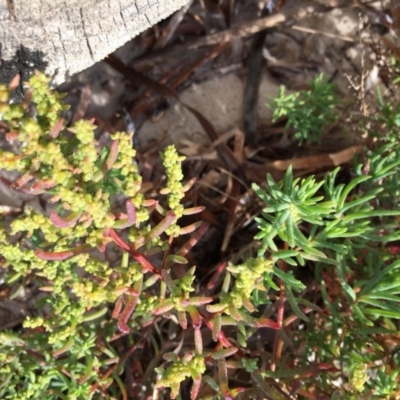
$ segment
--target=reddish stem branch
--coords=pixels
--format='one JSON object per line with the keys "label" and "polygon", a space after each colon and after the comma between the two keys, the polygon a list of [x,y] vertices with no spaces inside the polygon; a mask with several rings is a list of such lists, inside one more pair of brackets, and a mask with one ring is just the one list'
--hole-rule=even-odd
{"label": "reddish stem branch", "polygon": [[55,252],[48,252],[40,249],[36,250],[35,255],[39,258],[44,260],[53,261],[62,261],[73,257],[79,254],[85,253],[91,249],[91,247],[87,245],[84,245],[67,251]]}
{"label": "reddish stem branch", "polygon": [[129,296],[128,300],[123,311],[120,316],[117,323],[118,328],[121,332],[126,334],[129,333],[130,329],[127,325],[127,323],[134,310],[138,300],[138,296]]}
{"label": "reddish stem branch", "polygon": [[114,224],[114,228],[120,229],[124,229],[133,226],[136,222],[136,210],[132,200],[128,199],[126,202],[127,216],[127,218],[123,220],[116,221]]}
{"label": "reddish stem branch", "polygon": [[[218,336],[218,339],[221,344],[225,347],[227,348],[234,347],[226,337],[223,331],[221,330]],[[207,327],[212,331],[213,331],[213,323],[211,323],[201,312],[200,314],[201,318]]]}
{"label": "reddish stem branch", "polygon": [[[270,367],[271,371],[275,371],[276,367],[276,363],[281,357],[283,346],[283,341],[278,332],[276,332],[274,340],[273,352],[272,359]],[[280,329],[285,329],[283,328],[284,314],[284,305],[286,297],[284,284],[281,279],[279,283],[280,289],[280,295],[278,303],[277,318],[277,322]],[[280,266],[282,271],[286,271],[286,262],[281,259]],[[286,241],[284,244],[284,250],[288,250],[288,244]]]}
{"label": "reddish stem branch", "polygon": [[144,272],[150,271],[157,275],[161,275],[160,271],[147,260],[144,255],[136,251],[132,250],[128,244],[123,241],[115,231],[114,229],[110,228],[108,232],[108,235],[113,239],[116,244],[124,250],[128,252],[143,268],[143,272],[146,273]]}
{"label": "reddish stem branch", "polygon": [[172,224],[176,219],[176,214],[172,211],[168,211],[164,219],[149,232],[146,238],[145,242],[152,240],[159,236],[167,230]]}
{"label": "reddish stem branch", "polygon": [[199,241],[204,234],[205,234],[208,229],[209,224],[204,222],[196,232],[182,247],[178,252],[177,255],[181,256],[185,256]]}
{"label": "reddish stem branch", "polygon": [[71,228],[75,226],[77,222],[81,215],[80,213],[71,213],[68,217],[64,218],[60,217],[57,212],[54,209],[50,214],[50,220],[53,224],[55,226],[61,229],[66,228]]}
{"label": "reddish stem branch", "polygon": [[113,141],[110,147],[110,151],[106,160],[105,165],[107,171],[111,170],[118,157],[119,151],[118,147],[119,143],[118,140],[114,140],[116,141]]}

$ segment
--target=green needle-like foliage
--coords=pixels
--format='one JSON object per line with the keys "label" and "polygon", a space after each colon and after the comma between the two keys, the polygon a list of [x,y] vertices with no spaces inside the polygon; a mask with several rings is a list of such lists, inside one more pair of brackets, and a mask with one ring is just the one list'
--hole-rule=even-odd
{"label": "green needle-like foliage", "polygon": [[322,73],[312,81],[310,89],[306,91],[285,94],[285,86],[281,86],[278,96],[272,100],[271,107],[273,111],[273,118],[275,121],[283,117],[287,118],[286,128],[294,128],[294,137],[300,145],[306,142],[307,144],[314,143],[320,143],[325,128],[337,120],[337,115],[334,109],[338,103],[338,99],[334,93],[334,86],[323,78]]}

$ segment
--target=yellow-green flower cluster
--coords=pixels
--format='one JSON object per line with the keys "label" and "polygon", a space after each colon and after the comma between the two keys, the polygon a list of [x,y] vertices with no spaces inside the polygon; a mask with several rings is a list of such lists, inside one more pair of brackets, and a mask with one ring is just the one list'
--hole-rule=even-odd
{"label": "yellow-green flower cluster", "polygon": [[[57,141],[51,141],[44,146],[37,144],[31,143],[30,146],[38,146],[33,150],[36,150],[36,158],[32,159],[33,163],[37,160],[42,165],[40,170],[44,179],[50,179],[60,185],[66,185],[71,184],[70,181],[73,176],[72,167],[62,153],[61,144]],[[42,168],[47,165],[49,169]]]}
{"label": "yellow-green flower cluster", "polygon": [[108,194],[104,194],[99,198],[79,189],[73,190],[66,187],[57,187],[57,196],[67,209],[74,213],[86,213],[93,222],[95,227],[100,229],[113,226],[114,222],[110,215],[110,206],[108,198]]}
{"label": "yellow-green flower cluster", "polygon": [[28,315],[24,321],[24,327],[29,328],[36,329],[34,328],[40,327],[44,325],[45,321],[43,317],[38,317],[32,318],[29,316]]}
{"label": "yellow-green flower cluster", "polygon": [[350,389],[351,391],[355,391],[360,393],[364,390],[365,384],[369,379],[367,372],[367,368],[366,365],[361,364],[357,364],[352,367],[351,373],[349,379],[349,383]]}
{"label": "yellow-green flower cluster", "polygon": [[139,263],[135,262],[134,263],[130,263],[128,267],[127,272],[129,275],[129,279],[132,283],[137,282],[141,279],[143,278],[143,274],[141,265]]}
{"label": "yellow-green flower cluster", "polygon": [[101,276],[109,276],[112,272],[113,271],[109,264],[103,261],[98,260],[93,258],[89,258],[89,254],[79,255],[81,256],[87,256],[87,257],[80,266],[85,269],[86,273],[97,275],[101,274]]}
{"label": "yellow-green flower cluster", "polygon": [[46,373],[38,376],[37,375],[35,379],[30,381],[28,386],[21,389],[18,394],[18,399],[27,400],[37,398],[41,398],[43,393],[45,389],[48,385],[51,380],[52,374]]}
{"label": "yellow-green flower cluster", "polygon": [[196,277],[195,277],[194,273],[195,269],[191,268],[185,275],[185,276],[180,279],[178,279],[174,280],[177,290],[176,289],[176,294],[180,297],[185,296],[185,298],[189,298],[189,296],[190,292],[194,292],[195,290],[193,287],[193,283]]}
{"label": "yellow-green flower cluster", "polygon": [[38,267],[42,266],[47,263],[42,260],[38,260],[34,252],[34,251],[26,249],[22,250],[19,245],[10,244],[5,241],[1,241],[0,252],[1,256],[5,258],[6,262],[5,266],[11,265],[16,274],[22,276],[26,276],[32,270],[33,266]]}
{"label": "yellow-green flower cluster", "polygon": [[[136,155],[136,151],[132,146],[132,142],[133,134],[127,134],[123,132],[118,132],[114,134],[110,137],[114,140],[118,141],[118,157],[116,161],[113,166],[114,169],[118,169],[122,175],[126,176],[130,173],[135,169],[137,173],[137,179],[140,183],[141,177],[138,172],[137,167],[131,168],[133,159]],[[133,197],[136,193],[126,193]],[[137,187],[138,191],[141,187]]]}
{"label": "yellow-green flower cluster", "polygon": [[30,78],[28,85],[32,91],[32,100],[36,106],[36,112],[41,124],[47,129],[51,127],[56,123],[60,116],[60,112],[68,108],[61,103],[61,95],[57,92],[50,89],[49,84],[50,79],[41,73],[37,73]]}
{"label": "yellow-green flower cluster", "polygon": [[29,237],[33,234],[35,230],[41,230],[46,240],[50,243],[55,243],[59,238],[59,229],[55,227],[47,217],[42,214],[38,214],[31,211],[28,208],[25,212],[25,216],[21,216],[20,218],[16,219],[11,223],[12,233],[14,235],[19,232],[27,232]]}
{"label": "yellow-green flower cluster", "polygon": [[107,292],[105,289],[94,282],[89,280],[79,281],[73,283],[72,286],[73,292],[79,297],[81,302],[85,305],[88,310],[99,304],[106,302],[108,299]]}
{"label": "yellow-green flower cluster", "polygon": [[[68,299],[68,305],[63,308],[61,312],[55,311],[56,315],[49,320],[46,320],[43,325],[51,333],[48,340],[49,344],[57,344],[62,343],[69,339],[72,336],[77,334],[77,326],[83,323],[84,318],[84,314],[86,310],[84,305],[74,303],[72,305]],[[60,320],[63,321],[63,324],[60,323]]]}
{"label": "yellow-green flower cluster", "polygon": [[153,317],[152,313],[154,309],[159,303],[159,297],[155,296],[150,296],[148,297],[139,299],[135,311],[135,317]]}
{"label": "yellow-green flower cluster", "polygon": [[195,356],[189,361],[179,360],[175,360],[170,367],[165,370],[162,368],[156,368],[157,372],[161,374],[162,378],[156,383],[155,387],[158,388],[168,387],[171,388],[171,398],[175,398],[178,394],[180,385],[185,379],[189,377],[200,376],[205,373],[206,367],[205,362],[203,357],[199,356]]}
{"label": "yellow-green flower cluster", "polygon": [[271,262],[263,257],[259,257],[255,258],[249,258],[244,264],[236,266],[231,265],[226,269],[236,277],[234,286],[227,296],[236,308],[241,308],[243,305],[243,299],[248,300],[250,297],[254,289],[265,290],[262,282],[264,273],[271,273],[273,267]]}
{"label": "yellow-green flower cluster", "polygon": [[5,121],[9,121],[18,120],[24,116],[24,111],[20,104],[10,104],[10,100],[11,94],[9,89],[5,84],[0,84],[0,119]]}
{"label": "yellow-green flower cluster", "polygon": [[75,125],[69,130],[74,133],[79,142],[79,144],[75,147],[74,152],[71,158],[73,165],[81,171],[83,175],[83,179],[85,182],[92,181],[95,175],[100,171],[98,166],[95,165],[98,158],[98,153],[95,144],[94,132],[95,126],[86,120],[80,120],[75,123]]}
{"label": "yellow-green flower cluster", "polygon": [[166,233],[170,235],[179,236],[179,228],[176,224],[176,221],[182,216],[184,211],[184,207],[181,202],[185,195],[182,184],[183,178],[182,166],[181,165],[185,158],[185,157],[178,154],[174,146],[171,145],[167,147],[162,155],[163,162],[166,172],[167,179],[166,192],[168,192],[168,206],[176,215],[176,219],[174,223],[167,229]]}
{"label": "yellow-green flower cluster", "polygon": [[[10,94],[9,90],[6,85],[2,84],[0,86],[0,103],[7,104],[7,106],[10,98]],[[0,112],[1,114],[1,110]]]}
{"label": "yellow-green flower cluster", "polygon": [[130,264],[129,268],[124,269],[123,273],[121,270],[110,279],[110,275],[116,271],[108,267],[108,265],[97,260],[91,258],[84,266],[85,271],[92,274],[97,278],[94,281],[87,278],[77,280],[76,278],[71,285],[74,293],[79,299],[80,304],[89,309],[106,302],[114,303],[121,294],[121,289],[132,287],[134,283],[143,278],[143,274],[140,270],[140,266],[136,263]]}
{"label": "yellow-green flower cluster", "polygon": [[[21,119],[24,115],[24,111],[22,107],[20,105],[14,104],[9,104],[0,102],[0,117],[5,121],[13,121]],[[4,92],[4,86],[0,86],[0,92]],[[16,127],[15,124],[14,127]]]}
{"label": "yellow-green flower cluster", "polygon": [[0,151],[1,168],[10,171],[14,170],[17,171],[21,172],[25,172],[27,168],[27,164],[30,162],[27,163],[27,160],[10,152],[0,150]]}
{"label": "yellow-green flower cluster", "polygon": [[132,201],[136,209],[136,219],[138,223],[143,222],[148,220],[148,212],[142,205],[144,198],[143,194],[140,191],[142,182],[142,178],[139,172],[138,167],[134,159],[136,152],[133,147],[132,138],[134,134],[128,134],[121,132],[116,132],[111,138],[118,141],[118,157],[112,168],[118,170],[123,177],[123,179],[120,183],[121,187],[125,194],[127,196],[132,199]]}
{"label": "yellow-green flower cluster", "polygon": [[117,299],[117,298],[121,296],[121,292],[126,290],[128,288],[132,287],[134,282],[132,278],[133,277],[128,274],[120,274],[117,278],[113,278],[105,288],[106,291],[107,289],[107,301],[111,303],[114,303]]}
{"label": "yellow-green flower cluster", "polygon": [[[21,124],[20,131],[17,139],[23,143],[24,151],[25,154],[29,155],[36,152],[40,154],[43,148],[39,143],[39,139],[43,136],[44,132],[42,126],[35,119],[31,118],[26,118]],[[51,156],[49,153],[48,157],[51,161]]]}

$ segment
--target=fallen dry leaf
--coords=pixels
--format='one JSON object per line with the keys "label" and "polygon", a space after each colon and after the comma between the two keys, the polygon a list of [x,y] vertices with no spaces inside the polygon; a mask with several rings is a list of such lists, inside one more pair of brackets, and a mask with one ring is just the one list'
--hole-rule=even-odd
{"label": "fallen dry leaf", "polygon": [[354,154],[362,152],[366,145],[354,145],[349,148],[336,153],[328,154],[324,154],[293,159],[283,160],[279,160],[272,162],[266,164],[265,166],[281,171],[286,171],[290,165],[294,170],[309,169],[314,170],[319,169],[323,167],[327,167],[338,166],[352,161]]}

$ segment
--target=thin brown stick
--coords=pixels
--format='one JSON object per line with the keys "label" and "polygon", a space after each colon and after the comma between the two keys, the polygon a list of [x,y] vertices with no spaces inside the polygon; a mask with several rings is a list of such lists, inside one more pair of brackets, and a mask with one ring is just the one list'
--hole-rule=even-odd
{"label": "thin brown stick", "polygon": [[296,25],[292,25],[294,26],[291,26],[291,29],[307,33],[317,34],[320,35],[335,39],[339,39],[344,41],[353,42],[356,40],[353,37],[322,31]]}
{"label": "thin brown stick", "polygon": [[166,28],[157,41],[153,48],[155,50],[161,49],[166,46],[178,27],[180,23],[189,9],[193,1],[192,0],[172,16]]}
{"label": "thin brown stick", "polygon": [[6,0],[9,13],[10,16],[13,21],[16,21],[16,17],[14,8],[14,4],[13,0]]}
{"label": "thin brown stick", "polygon": [[[275,27],[279,25],[290,25],[299,20],[309,17],[318,13],[325,13],[331,11],[334,7],[329,7],[318,4],[314,4],[306,7],[303,6],[290,8],[289,9],[258,20],[246,22],[227,30],[209,35],[172,48],[152,53],[138,58],[132,62],[132,66],[136,67],[143,63],[150,61],[154,61],[167,55],[171,56],[174,55],[184,53],[204,47],[232,41],[236,39],[251,36],[265,29]],[[352,2],[346,6],[346,8],[353,7],[358,4]]]}
{"label": "thin brown stick", "polygon": [[[265,29],[256,34],[253,40],[247,65],[247,76],[244,94],[243,108],[243,127],[245,135],[246,145],[253,147],[257,147],[258,138],[257,134],[258,120],[258,106],[259,90],[261,82],[263,67],[265,60],[263,56],[263,49],[266,37],[269,31]],[[269,12],[266,6],[263,11],[262,16],[266,16]]]}

